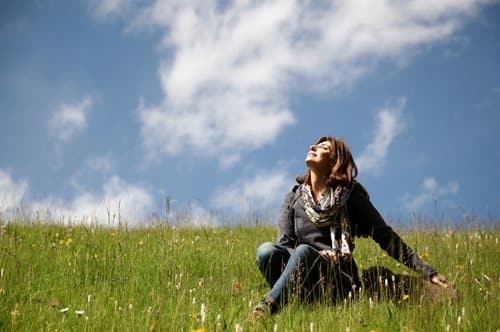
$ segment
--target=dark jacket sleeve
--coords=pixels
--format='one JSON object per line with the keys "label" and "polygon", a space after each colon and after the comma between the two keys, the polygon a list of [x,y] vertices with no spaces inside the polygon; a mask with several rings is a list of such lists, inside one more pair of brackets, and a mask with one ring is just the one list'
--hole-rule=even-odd
{"label": "dark jacket sleeve", "polygon": [[297,243],[297,238],[295,233],[293,209],[292,204],[295,193],[290,191],[286,196],[282,205],[278,222],[278,242],[279,244],[288,248],[295,248]]}
{"label": "dark jacket sleeve", "polygon": [[361,185],[357,184],[352,191],[348,203],[348,207],[350,215],[356,226],[354,232],[361,236],[371,236],[376,243],[392,257],[410,268],[428,278],[437,274],[437,271],[427,263],[419,258],[418,256],[384,220],[376,209],[372,204],[367,193]]}

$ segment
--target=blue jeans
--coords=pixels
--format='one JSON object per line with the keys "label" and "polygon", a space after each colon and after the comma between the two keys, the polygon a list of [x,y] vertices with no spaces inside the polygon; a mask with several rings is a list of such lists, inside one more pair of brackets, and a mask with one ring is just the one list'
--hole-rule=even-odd
{"label": "blue jeans", "polygon": [[341,259],[339,264],[333,264],[319,254],[319,251],[306,244],[301,244],[294,249],[288,249],[278,244],[267,242],[259,246],[257,253],[257,265],[264,276],[271,289],[266,295],[266,301],[271,302],[277,309],[286,303],[292,294],[298,295],[301,300],[314,300],[330,298],[334,301],[340,298],[346,298],[358,281],[356,263],[348,264]]}

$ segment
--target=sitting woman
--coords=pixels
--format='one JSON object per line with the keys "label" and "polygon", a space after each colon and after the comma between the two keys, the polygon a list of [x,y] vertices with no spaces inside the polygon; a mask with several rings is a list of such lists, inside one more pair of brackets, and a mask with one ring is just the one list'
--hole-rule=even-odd
{"label": "sitting woman", "polygon": [[342,139],[326,136],[318,139],[316,143],[310,147],[305,160],[308,169],[305,175],[297,177],[298,185],[285,197],[278,223],[278,243],[265,242],[257,249],[257,264],[271,289],[253,311],[254,316],[277,312],[288,300],[293,293],[301,299],[310,300],[330,298],[334,301],[355,295],[360,283],[357,267],[352,255],[355,236],[370,236],[392,257],[420,274],[438,286],[447,287],[446,280],[431,266],[422,260],[418,256],[386,223],[371,203],[367,192],[361,184],[355,180],[357,173],[357,167],[347,144]]}

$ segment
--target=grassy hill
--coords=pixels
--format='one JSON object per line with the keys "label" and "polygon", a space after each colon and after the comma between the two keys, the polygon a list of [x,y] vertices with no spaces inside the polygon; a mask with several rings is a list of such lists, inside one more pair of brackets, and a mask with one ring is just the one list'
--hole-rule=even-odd
{"label": "grassy hill", "polygon": [[[0,330],[29,331],[145,331],[150,330],[173,331],[234,331],[239,328],[245,331],[405,331],[498,331],[500,327],[499,285],[500,281],[500,249],[497,230],[472,229],[408,231],[400,232],[405,241],[458,287],[459,297],[435,303],[420,303],[412,298],[374,301],[364,294],[356,302],[333,305],[292,303],[277,315],[255,321],[249,318],[250,310],[267,291],[267,287],[255,264],[255,250],[261,242],[274,240],[277,232],[273,227],[179,228],[163,225],[137,229],[78,226],[74,227],[37,224],[0,224]],[[373,265],[384,265],[397,272],[410,271],[390,258],[370,239],[357,239],[355,254],[360,270]]]}

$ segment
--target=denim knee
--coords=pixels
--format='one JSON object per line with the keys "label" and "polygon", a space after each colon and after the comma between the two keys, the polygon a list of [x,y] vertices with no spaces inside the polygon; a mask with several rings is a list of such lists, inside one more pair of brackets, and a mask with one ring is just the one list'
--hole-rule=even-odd
{"label": "denim knee", "polygon": [[317,251],[311,246],[307,244],[301,244],[297,246],[295,250],[295,255],[299,256],[300,257],[307,257],[311,255],[312,254],[317,255]]}
{"label": "denim knee", "polygon": [[274,243],[270,242],[265,242],[260,245],[257,250],[256,259],[258,265],[261,266],[265,264],[269,261],[270,258],[277,249]]}

